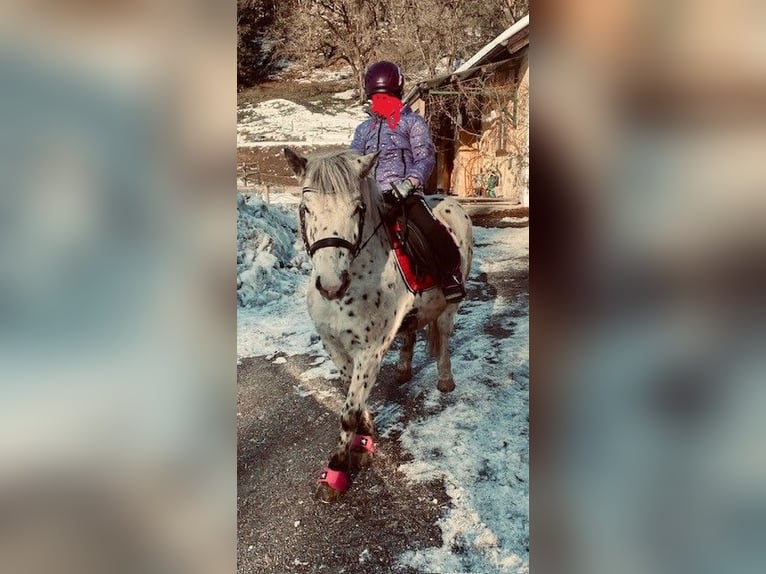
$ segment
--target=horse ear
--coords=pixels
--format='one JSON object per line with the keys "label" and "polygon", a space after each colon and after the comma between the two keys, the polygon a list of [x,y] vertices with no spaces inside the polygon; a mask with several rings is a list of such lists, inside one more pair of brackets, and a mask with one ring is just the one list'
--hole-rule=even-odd
{"label": "horse ear", "polygon": [[360,178],[364,180],[376,164],[380,152],[377,152],[369,154],[356,158],[356,167]]}
{"label": "horse ear", "polygon": [[287,161],[295,175],[299,178],[302,178],[305,174],[307,162],[307,159],[294,151],[290,148],[283,148],[283,152]]}

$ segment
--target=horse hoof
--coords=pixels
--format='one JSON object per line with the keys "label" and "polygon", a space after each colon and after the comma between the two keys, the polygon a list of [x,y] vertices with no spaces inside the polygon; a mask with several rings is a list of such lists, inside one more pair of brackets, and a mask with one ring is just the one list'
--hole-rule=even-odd
{"label": "horse hoof", "polygon": [[337,501],[341,494],[341,492],[333,488],[326,483],[320,483],[316,489],[315,498],[321,501],[321,502],[329,504]]}
{"label": "horse hoof", "polygon": [[454,379],[450,378],[443,380],[440,379],[437,384],[437,389],[443,393],[447,393],[453,391],[455,387]]}
{"label": "horse hoof", "polygon": [[328,467],[323,470],[318,481],[318,486],[315,494],[316,498],[326,503],[330,503],[336,501],[342,493],[349,489],[350,483],[348,475],[345,471],[339,470],[334,470]]}
{"label": "horse hoof", "polygon": [[373,453],[365,451],[353,451],[353,450],[349,452],[350,458],[350,462],[353,467],[358,468],[366,468],[372,465],[374,456]]}
{"label": "horse hoof", "polygon": [[411,369],[404,371],[398,371],[397,383],[400,385],[404,384],[408,382],[412,379],[412,370]]}

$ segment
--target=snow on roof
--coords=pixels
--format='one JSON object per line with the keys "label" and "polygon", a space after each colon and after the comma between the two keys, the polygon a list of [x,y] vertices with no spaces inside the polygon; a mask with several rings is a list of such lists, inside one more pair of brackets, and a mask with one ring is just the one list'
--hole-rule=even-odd
{"label": "snow on roof", "polygon": [[506,45],[511,38],[529,26],[529,15],[526,15],[503,32],[453,72],[455,75],[466,71],[481,63],[485,57],[497,47],[502,45]]}
{"label": "snow on roof", "polygon": [[505,49],[515,37],[519,36],[528,29],[530,15],[526,15],[511,26],[486,45],[473,56],[454,71],[450,73],[434,77],[414,84],[405,96],[403,101],[407,104],[412,104],[418,97],[423,89],[437,87],[445,84],[454,79],[470,76],[477,67],[483,64],[497,52],[499,47]]}

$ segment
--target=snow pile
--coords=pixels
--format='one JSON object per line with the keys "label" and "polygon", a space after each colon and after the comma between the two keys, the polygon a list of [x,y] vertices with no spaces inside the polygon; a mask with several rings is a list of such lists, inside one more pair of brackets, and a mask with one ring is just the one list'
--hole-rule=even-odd
{"label": "snow pile", "polygon": [[[326,357],[307,311],[306,288],[310,271],[310,263],[303,247],[294,205],[265,204],[258,196],[246,197],[238,193],[237,273],[238,297],[237,322],[237,359],[253,356],[265,356],[271,360],[279,361],[281,355],[309,354]],[[332,361],[316,366],[318,376],[330,377],[332,373]]]}
{"label": "snow pile", "polygon": [[304,252],[300,249],[299,228],[295,214],[291,209],[283,206],[270,206],[256,196],[245,197],[238,193],[237,200],[237,300],[239,306],[248,307],[265,304],[279,299],[286,293],[292,293],[298,284],[304,282],[306,275],[310,273],[310,263]]}
{"label": "snow pile", "polygon": [[352,139],[355,128],[366,116],[360,105],[351,105],[334,113],[316,113],[299,104],[283,99],[275,99],[262,102],[256,105],[248,104],[238,109],[237,147],[250,147],[278,145],[348,145]]}

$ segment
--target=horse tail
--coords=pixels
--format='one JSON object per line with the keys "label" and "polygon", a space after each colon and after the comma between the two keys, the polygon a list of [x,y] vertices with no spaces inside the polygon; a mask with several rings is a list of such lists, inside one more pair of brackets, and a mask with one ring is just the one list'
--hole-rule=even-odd
{"label": "horse tail", "polygon": [[428,353],[433,357],[439,356],[441,349],[441,342],[442,338],[440,332],[437,321],[435,320],[428,324],[426,336],[427,338],[427,345]]}

